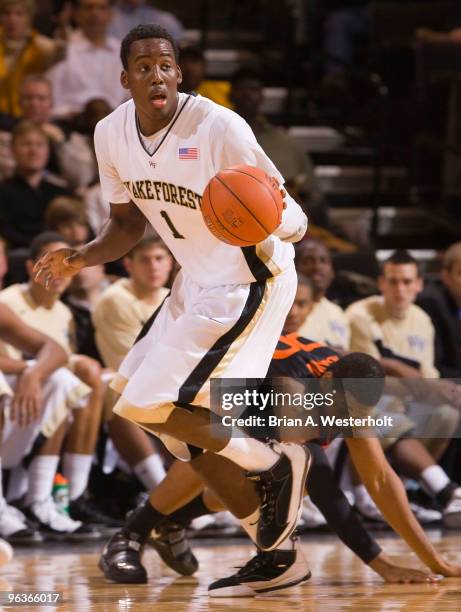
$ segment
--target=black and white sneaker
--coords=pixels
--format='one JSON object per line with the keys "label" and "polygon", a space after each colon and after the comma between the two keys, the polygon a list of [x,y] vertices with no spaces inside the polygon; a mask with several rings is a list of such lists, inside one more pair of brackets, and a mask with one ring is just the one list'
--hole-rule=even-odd
{"label": "black and white sneaker", "polygon": [[257,527],[256,544],[262,550],[268,551],[275,550],[295,529],[302,511],[302,504],[306,479],[311,463],[311,455],[306,447],[296,444],[283,444],[277,443],[273,448],[280,453],[280,458],[272,468],[264,472],[247,474],[255,482],[261,498],[260,513]]}
{"label": "black and white sneaker", "polygon": [[147,573],[141,561],[143,550],[143,544],[141,543],[139,534],[134,533],[123,530],[120,530],[112,536],[106,545],[99,561],[98,566],[108,580],[118,583],[139,584],[143,584],[147,583]]}
{"label": "black and white sneaker", "polygon": [[293,550],[258,551],[256,555],[234,575],[215,581],[209,586],[208,593],[210,597],[253,597],[257,595],[294,586],[309,579],[311,575],[307,562],[302,552],[297,539],[293,539]]}
{"label": "black and white sneaker", "polygon": [[187,576],[194,574],[197,570],[199,566],[198,562],[192,551],[186,536],[185,529],[180,525],[170,522],[165,522],[158,528],[152,531],[151,535],[147,541],[156,551],[164,562],[172,569],[176,572],[182,575]]}

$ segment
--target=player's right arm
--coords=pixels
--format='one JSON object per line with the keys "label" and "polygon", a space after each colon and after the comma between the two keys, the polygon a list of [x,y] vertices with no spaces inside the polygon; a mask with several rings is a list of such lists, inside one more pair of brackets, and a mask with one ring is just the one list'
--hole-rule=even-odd
{"label": "player's right arm", "polygon": [[354,464],[371,496],[392,528],[401,536],[418,556],[434,573],[446,576],[461,576],[461,565],[447,562],[434,548],[414,516],[410,508],[405,490],[400,480],[387,461],[379,441],[375,438],[346,438],[346,442]]}
{"label": "player's right arm", "polygon": [[146,226],[146,219],[141,212],[132,202],[121,204],[111,204],[111,212],[110,217],[98,236],[91,242],[77,250],[69,248],[60,249],[52,252],[48,252],[39,259],[34,266],[35,280],[47,286],[54,280],[60,278],[72,277],[84,267],[89,267],[102,264],[119,259],[125,255],[137,244],[144,234]]}
{"label": "player's right arm", "polygon": [[112,160],[109,143],[110,133],[109,121],[103,120],[96,127],[94,138],[96,155],[98,164],[102,193],[105,200],[110,202],[110,217],[98,236],[91,242],[78,250],[72,249],[62,249],[51,253],[47,253],[35,264],[36,280],[46,285],[56,278],[74,276],[82,267],[102,264],[119,259],[125,255],[137,244],[144,234],[147,222],[144,215],[132,201]]}

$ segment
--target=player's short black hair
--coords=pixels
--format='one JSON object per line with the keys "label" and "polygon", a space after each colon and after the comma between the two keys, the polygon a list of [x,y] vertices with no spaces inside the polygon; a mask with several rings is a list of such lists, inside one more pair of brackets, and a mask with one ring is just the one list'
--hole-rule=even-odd
{"label": "player's short black hair", "polygon": [[[380,363],[375,359],[369,355],[359,352],[354,352],[346,355],[330,365],[328,369],[335,379],[341,379],[343,385],[343,389],[348,391],[359,403],[365,406],[374,406],[378,401],[382,394],[384,385],[385,373]],[[370,379],[368,384],[365,379]]]}
{"label": "player's short black hair", "polygon": [[408,250],[404,249],[396,249],[386,260],[382,261],[381,272],[382,273],[386,264],[402,265],[407,264],[413,264],[416,268],[419,276],[420,274],[420,270],[419,265],[416,259],[410,254]]}
{"label": "player's short black hair", "polygon": [[30,245],[29,250],[29,257],[32,261],[36,261],[43,250],[47,245],[57,242],[62,242],[68,244],[68,240],[58,233],[54,231],[47,231],[39,234],[33,239]]}
{"label": "player's short black hair", "polygon": [[120,52],[120,56],[123,67],[126,70],[128,66],[128,59],[130,52],[132,43],[138,40],[148,39],[150,38],[165,39],[171,44],[176,62],[178,62],[179,52],[178,45],[170,33],[164,28],[156,24],[145,24],[137,26],[128,32],[128,33],[122,40]]}
{"label": "player's short black hair", "polygon": [[237,70],[233,75],[230,81],[232,86],[236,85],[242,81],[249,80],[256,81],[263,87],[263,78],[260,72],[253,68],[249,67],[245,67]]}

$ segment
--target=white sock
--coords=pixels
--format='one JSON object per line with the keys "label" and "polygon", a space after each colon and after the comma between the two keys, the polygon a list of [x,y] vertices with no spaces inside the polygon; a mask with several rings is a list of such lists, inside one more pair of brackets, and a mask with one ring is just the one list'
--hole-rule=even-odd
{"label": "white sock", "polygon": [[27,492],[28,488],[28,474],[26,470],[21,466],[23,465],[18,465],[11,470],[8,485],[6,497],[7,501],[10,502],[21,499]]}
{"label": "white sock", "polygon": [[73,453],[64,453],[62,465],[63,476],[69,481],[69,498],[71,501],[76,499],[83,494],[87,487],[92,463],[93,455]]}
{"label": "white sock", "polygon": [[270,469],[279,460],[279,454],[274,451],[270,446],[259,441],[248,437],[230,438],[227,445],[220,451],[215,453],[228,459],[246,470],[254,472],[261,472]]}
{"label": "white sock", "polygon": [[39,455],[34,458],[30,464],[28,469],[29,483],[26,499],[26,507],[45,500],[51,495],[53,483],[59,461],[59,456],[49,455]]}
{"label": "white sock", "polygon": [[161,457],[157,454],[153,454],[138,462],[132,469],[144,486],[147,491],[151,491],[165,478],[166,472]]}
{"label": "white sock", "polygon": [[252,514],[246,517],[239,519],[240,524],[245,531],[253,542],[256,543],[257,524],[259,519],[260,511],[259,513],[259,506]]}
{"label": "white sock", "polygon": [[442,468],[438,465],[432,465],[425,469],[420,476],[420,482],[424,489],[431,495],[435,496],[450,483],[450,479]]}

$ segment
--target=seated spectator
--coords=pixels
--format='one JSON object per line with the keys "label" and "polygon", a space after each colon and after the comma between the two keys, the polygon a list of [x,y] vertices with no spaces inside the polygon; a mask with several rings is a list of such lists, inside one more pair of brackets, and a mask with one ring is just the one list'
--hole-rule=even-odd
{"label": "seated spectator", "polygon": [[110,34],[121,41],[128,32],[139,24],[154,23],[166,29],[173,37],[178,42],[184,37],[184,28],[177,18],[172,13],[156,9],[152,6],[153,2],[146,2],[146,0],[117,0],[113,9],[113,13],[109,28]]}
{"label": "seated spectator", "polygon": [[21,118],[29,121],[41,127],[48,137],[52,144],[58,144],[64,142],[65,136],[63,131],[52,119],[53,95],[52,83],[44,75],[29,75],[24,78],[19,87],[19,102],[21,113]]}
{"label": "seated spectator", "polygon": [[[0,369],[6,374],[6,378],[0,373],[1,396],[0,407],[0,453],[3,468],[12,469],[22,464],[26,466],[29,483],[25,486],[27,512],[32,514],[40,528],[40,533],[35,531],[20,510],[7,504],[3,495],[0,477],[0,534],[9,541],[20,543],[35,543],[42,540],[41,533],[47,538],[86,539],[98,534],[59,510],[51,497],[52,485],[59,459],[59,452],[71,409],[77,408],[89,389],[64,367],[68,359],[66,352],[56,343],[25,323],[7,306],[0,304],[0,341],[13,348],[18,356],[0,356]],[[11,476],[8,491],[18,487]],[[35,356],[35,361],[28,361],[22,355]]]}
{"label": "seated spectator", "polygon": [[326,246],[314,240],[307,240],[297,245],[296,253],[296,265],[298,272],[310,280],[314,291],[314,302],[307,317],[298,330],[299,335],[324,343],[338,350],[345,350],[349,348],[350,334],[349,325],[346,315],[341,308],[326,297],[327,292],[334,279],[334,271],[330,254]]}
{"label": "seated spectator", "polygon": [[47,167],[51,172],[60,172],[56,156],[57,148],[66,139],[63,131],[57,124],[53,123],[51,118],[52,100],[52,92],[51,83],[42,75],[27,75],[20,84],[19,95],[19,103],[21,111],[21,119],[13,119],[9,129],[0,132],[0,177],[7,177],[14,173],[15,164],[11,152],[11,131],[20,120],[27,120],[42,128],[48,137],[50,145],[50,154]]}
{"label": "seated spectator", "polygon": [[[58,299],[70,283],[70,279],[63,279],[47,289],[35,282],[33,271],[34,262],[47,251],[69,246],[60,235],[52,232],[48,232],[39,235],[32,241],[30,249],[30,258],[27,262],[27,269],[29,276],[29,283],[25,285],[12,285],[0,293],[0,302],[6,304],[18,314],[26,319],[31,326],[52,338],[64,348],[70,357],[70,365],[75,375],[92,389],[84,407],[78,411],[68,432],[64,443],[63,466],[63,474],[69,480],[70,490],[70,514],[73,519],[90,523],[109,524],[111,519],[102,515],[87,502],[85,495],[100,424],[104,388],[101,378],[101,368],[96,361],[88,357],[74,353],[75,327],[71,311]],[[8,356],[11,352],[11,348],[7,346],[4,350]]]}
{"label": "seated spectator", "polygon": [[[384,395],[377,407],[379,414],[391,416],[393,425],[383,432],[383,445],[391,450],[394,462],[408,476],[422,480],[426,489],[437,497],[446,515],[446,526],[453,526],[459,522],[448,516],[453,511],[452,500],[461,519],[461,489],[453,486],[441,468],[432,462],[440,459],[458,425],[461,396],[459,389],[448,381],[426,380],[438,378],[439,374],[434,365],[434,330],[430,318],[414,303],[417,295],[422,289],[422,282],[416,261],[405,251],[396,251],[383,265],[379,283],[381,295],[363,299],[349,306],[346,311],[351,327],[351,350],[365,352],[379,360],[392,386],[392,394]],[[410,433],[413,437],[420,438],[424,446],[409,437]],[[413,448],[414,442],[419,444],[418,451]]]}
{"label": "seated spectator", "polygon": [[91,238],[91,231],[85,214],[83,201],[78,198],[62,196],[52,200],[47,209],[45,215],[45,224],[48,229],[57,233],[64,237],[71,246],[79,245],[88,242]]}
{"label": "seated spectator", "polygon": [[[124,259],[124,264],[129,275],[128,279],[120,279],[104,291],[93,312],[96,342],[105,365],[116,371],[142,328],[169,292],[165,287],[169,280],[173,265],[172,257],[163,242],[158,238],[144,238]],[[160,457],[154,450],[152,439],[136,425],[110,412],[107,416],[109,434],[118,452],[133,470],[146,489],[150,491],[162,480],[165,473]]]}
{"label": "seated spectator", "polygon": [[65,43],[63,39],[51,40],[32,29],[32,19],[35,12],[35,0],[0,0],[0,111],[18,117],[21,113],[19,102],[19,85],[27,74],[43,72],[62,59],[65,54]]}
{"label": "seated spectator", "polygon": [[181,49],[179,62],[182,74],[182,82],[180,88],[182,92],[194,92],[208,98],[225,107],[232,108],[232,104],[230,100],[230,82],[222,80],[209,80],[205,78],[206,70],[206,60],[203,51],[196,47],[186,47]]}
{"label": "seated spectator", "polygon": [[314,173],[314,166],[309,156],[305,154],[296,141],[283,129],[272,125],[262,113],[261,108],[263,101],[263,82],[259,74],[251,70],[245,69],[236,73],[232,80],[230,98],[236,112],[248,122],[254,133],[259,144],[274,163],[284,178],[287,191],[299,202],[303,203],[310,212],[313,206],[320,201],[320,195]]}
{"label": "seated spectator", "polygon": [[418,303],[430,317],[435,329],[435,364],[442,377],[456,378],[461,379],[461,241],[452,245],[445,253],[443,257],[440,278],[440,283],[427,286],[418,298]]}
{"label": "seated spectator", "polygon": [[93,317],[96,331],[96,341],[107,366],[117,370],[122,360],[132,345],[141,328],[147,321],[156,308],[162,303],[168,293],[165,287],[172,270],[172,257],[163,242],[158,238],[144,238],[124,259],[124,265],[130,277],[117,281],[105,291],[95,309]]}
{"label": "seated spectator", "polygon": [[110,0],[75,0],[75,20],[79,28],[70,35],[65,59],[51,69],[48,74],[53,85],[54,97],[54,116],[59,117],[74,116],[82,111],[87,102],[94,99],[104,99],[112,108],[116,108],[120,103],[127,99],[127,93],[120,84],[119,75],[122,69],[120,58],[120,41],[108,35],[108,27],[111,17],[111,7]]}
{"label": "seated spectator", "polygon": [[46,135],[41,128],[30,122],[20,122],[13,131],[12,140],[12,152],[16,165],[15,175],[0,183],[0,224],[3,236],[7,240],[10,250],[22,247],[27,248],[34,237],[44,229],[44,222],[45,210],[52,199],[58,196],[70,194],[61,181],[45,171],[49,155],[49,143]]}

